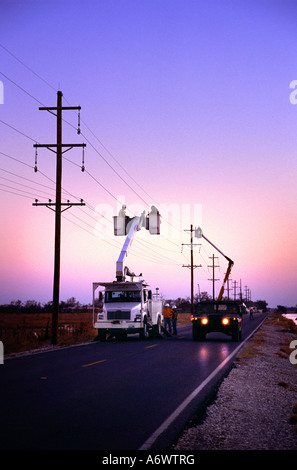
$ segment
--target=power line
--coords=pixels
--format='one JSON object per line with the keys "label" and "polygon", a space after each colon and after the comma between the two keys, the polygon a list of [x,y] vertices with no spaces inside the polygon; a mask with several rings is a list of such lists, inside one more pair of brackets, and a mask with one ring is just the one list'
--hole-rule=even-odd
{"label": "power line", "polygon": [[[113,167],[107,160],[90,141],[87,137],[82,134],[85,138],[88,143],[103,160],[128,187],[132,191],[146,204],[149,205],[140,195]],[[95,134],[86,123],[82,121],[85,126],[89,131],[97,140],[109,154],[113,159],[137,186],[140,187],[136,180],[130,175],[120,163],[102,143]],[[2,72],[3,76],[34,100],[39,103],[42,104],[40,100],[39,100],[26,90],[15,82]],[[99,185],[112,197],[116,200],[118,199],[101,183],[88,171],[85,172]],[[9,51],[3,47],[8,52],[17,60],[35,75],[50,86],[53,89],[41,76],[37,74],[31,69],[25,63],[21,61]],[[3,121],[1,122],[26,137],[33,141],[37,141],[29,136]],[[179,246],[171,240],[163,236],[163,238],[176,246]],[[174,225],[168,222],[168,224],[180,231],[182,229],[172,226]],[[74,128],[72,124],[67,121],[63,119],[67,124]],[[141,187],[141,188],[151,199],[151,196]],[[160,249],[164,249],[162,246]],[[64,157],[66,160],[69,160]],[[76,163],[70,162],[74,164]]]}
{"label": "power line", "polygon": [[[1,152],[4,155],[9,158],[13,158],[16,161],[22,164],[24,164],[32,169],[34,168],[20,160],[10,156]],[[11,172],[7,172],[9,173],[24,179],[33,183],[41,185],[41,184],[33,181],[27,178],[22,177]],[[164,261],[172,263],[172,260],[159,253],[154,252],[159,256],[163,257]],[[95,181],[107,191],[109,191],[94,177],[88,172],[87,172]],[[54,183],[55,182],[44,173],[39,170],[37,171],[49,180]],[[68,191],[62,188],[64,193],[65,192],[76,198],[77,200],[81,199],[72,194]],[[63,157],[63,158],[77,166],[80,166],[73,162],[65,157]],[[99,214],[100,215],[106,219],[104,220],[108,220],[108,222],[112,224],[112,222],[103,215]],[[96,208],[94,208],[88,204],[87,204],[94,212]],[[162,247],[159,248],[161,249],[165,249],[165,250],[173,252],[173,250],[169,250]],[[35,193],[34,197],[41,197]],[[112,193],[108,193],[113,197],[115,197]],[[138,240],[136,242],[140,244],[142,243]],[[151,243],[147,242],[145,242],[151,245],[153,245]],[[47,203],[43,204],[48,206],[48,204]],[[42,186],[46,187],[47,186],[43,185]],[[91,216],[87,214],[90,218]],[[16,188],[12,188],[10,189],[14,189]],[[33,189],[34,191],[34,188],[30,188]],[[6,171],[8,170],[3,170]],[[15,183],[18,184],[20,183]],[[51,189],[53,188],[48,188]]]}
{"label": "power line", "polygon": [[[9,179],[10,178],[0,177],[3,180],[7,181],[11,183],[16,184],[23,187],[30,189],[35,189],[27,185],[20,183],[14,181]],[[48,195],[49,193],[40,189],[38,190],[43,193]],[[11,188],[14,189],[18,189],[16,188]]]}
{"label": "power line", "polygon": [[32,169],[33,169],[35,168],[31,165],[27,164],[27,163],[20,160],[5,153],[0,151],[0,154],[15,161],[17,161],[17,162],[22,164]]}
{"label": "power line", "polygon": [[3,189],[0,188],[1,191],[4,192],[11,194],[12,194],[23,197],[27,198],[31,200],[32,200],[32,196],[27,196],[22,194],[16,193],[12,191],[10,191]]}
{"label": "power line", "polygon": [[[78,133],[81,133],[89,144],[95,151],[104,161],[115,173],[128,187],[131,191],[135,193],[147,206],[149,206],[148,202],[143,199],[139,194],[113,167],[107,160],[89,140],[81,131]],[[158,204],[136,181],[125,169],[119,162],[103,144],[89,127],[84,121],[82,121],[91,134],[93,135],[114,160],[121,168],[132,180],[139,187],[151,198],[151,200]],[[25,93],[37,102],[42,104],[40,100],[39,100],[18,84],[13,80],[8,77],[2,72],[1,72],[4,76]],[[6,123],[2,122],[22,134],[29,138],[30,137]],[[167,221],[168,224],[180,231],[182,230],[174,226],[174,225]],[[63,119],[67,124],[74,128],[76,128],[72,124],[67,121]],[[108,191],[101,183],[99,183],[104,189]],[[30,70],[34,73],[29,67],[26,67]]]}
{"label": "power line", "polygon": [[[143,251],[139,251],[135,246],[131,248],[131,254],[147,261],[152,262],[156,264],[167,265],[179,265],[179,263],[174,263],[172,259],[168,258],[163,255],[158,253],[154,249],[147,253],[151,254],[152,252],[156,254],[156,256],[151,256],[147,257]],[[40,197],[37,193],[30,193],[26,191],[19,189],[10,187],[6,185],[2,185],[2,186],[13,189],[16,191],[20,191],[18,193],[4,189],[0,188],[1,191],[18,196],[25,197],[32,200],[32,196],[36,197]],[[86,229],[77,223],[74,222],[68,218],[63,215],[63,217],[68,221],[95,237],[97,236],[94,233]],[[121,245],[106,240],[101,238],[100,240],[104,243],[106,243],[115,248],[119,249]],[[75,214],[71,214],[72,217],[74,217],[85,225],[93,229],[95,228]],[[97,220],[89,214],[82,210],[84,209],[78,208],[88,216],[93,218],[93,220]],[[138,240],[135,241],[142,246],[142,243]],[[109,219],[105,218],[108,222],[112,224],[112,223]],[[15,175],[21,178],[21,176]],[[23,192],[25,194],[19,194]],[[19,182],[15,184],[20,184]],[[39,182],[35,184],[40,184]],[[31,196],[26,195],[31,194]],[[32,188],[33,190],[36,188]],[[103,215],[100,216],[104,217]]]}
{"label": "power line", "polygon": [[31,68],[28,66],[15,55],[9,50],[4,46],[1,44],[0,43],[0,47],[13,57],[16,60],[26,68],[38,78],[42,81],[49,87],[55,91],[57,90],[48,82],[38,74]]}
{"label": "power line", "polygon": [[10,78],[5,74],[1,71],[0,72],[8,81],[9,81],[17,87],[31,98],[40,104],[43,105],[43,103],[41,102],[31,94],[24,89],[24,88],[19,85],[13,80]]}
{"label": "power line", "polygon": [[0,120],[0,122],[22,135],[34,142],[38,142],[36,141],[38,140],[34,139],[21,131],[9,124],[2,120]]}

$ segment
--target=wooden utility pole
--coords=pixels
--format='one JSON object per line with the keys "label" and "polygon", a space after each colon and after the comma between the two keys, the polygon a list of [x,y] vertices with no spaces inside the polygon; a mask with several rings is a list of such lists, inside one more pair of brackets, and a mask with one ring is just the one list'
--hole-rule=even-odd
{"label": "wooden utility pole", "polygon": [[245,293],[245,300],[247,303],[248,299],[248,286],[246,286],[244,287]]}
{"label": "wooden utility pole", "polygon": [[234,300],[236,300],[236,298],[237,292],[236,294],[237,284],[238,284],[237,281],[233,281],[233,285],[234,295]]}
{"label": "wooden utility pole", "polygon": [[[52,344],[57,344],[57,339],[59,308],[60,271],[60,256],[61,234],[61,213],[74,205],[84,206],[86,204],[81,201],[80,203],[61,203],[62,175],[62,154],[74,147],[85,147],[87,144],[62,144],[62,110],[79,110],[80,112],[81,107],[62,107],[62,92],[58,90],[57,97],[57,107],[40,107],[39,110],[45,110],[56,115],[57,121],[57,140],[56,144],[35,144],[34,148],[45,147],[56,153],[56,199],[55,203],[50,202],[46,203],[40,203],[36,200],[33,204],[35,206],[43,205],[55,211],[55,244],[54,267],[53,298],[52,323]],[[37,171],[37,166],[35,161],[35,171]],[[52,112],[56,110],[56,114]],[[66,146],[66,150],[62,151]],[[61,206],[65,206],[63,210]]]}
{"label": "wooden utility pole", "polygon": [[202,265],[194,265],[193,260],[193,246],[197,246],[193,243],[193,231],[194,233],[193,224],[192,226],[191,224],[190,229],[184,231],[189,232],[190,232],[191,239],[190,240],[190,244],[181,244],[184,245],[190,246],[191,256],[191,264],[189,265],[183,265],[183,267],[187,267],[190,268],[191,272],[191,313],[193,313],[194,309],[194,269],[198,267],[202,267]]}
{"label": "wooden utility pole", "polygon": [[213,274],[212,279],[208,279],[213,281],[213,300],[215,300],[215,282],[219,280],[220,279],[215,279],[215,268],[219,268],[219,265],[215,265],[215,259],[218,259],[218,257],[216,257],[215,258],[214,253],[213,256],[209,258],[212,259],[212,265],[207,267],[212,267]]}
{"label": "wooden utility pole", "polygon": [[230,299],[230,291],[231,289],[229,284],[231,280],[229,277],[227,280],[227,297],[229,301]]}

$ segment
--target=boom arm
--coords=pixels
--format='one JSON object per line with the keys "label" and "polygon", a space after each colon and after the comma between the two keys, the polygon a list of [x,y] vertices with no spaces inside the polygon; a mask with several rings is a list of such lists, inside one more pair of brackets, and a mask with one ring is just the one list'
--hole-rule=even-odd
{"label": "boom arm", "polygon": [[128,250],[132,243],[135,234],[137,230],[138,230],[143,226],[144,220],[144,213],[139,217],[134,217],[131,222],[131,225],[123,246],[120,254],[116,264],[116,275],[117,281],[121,281],[125,280],[125,274],[123,266],[124,260],[127,255]]}
{"label": "boom arm", "polygon": [[223,296],[224,291],[224,287],[230,275],[234,262],[228,257],[220,250],[209,240],[203,235],[202,229],[199,226],[195,231],[195,235],[199,238],[203,238],[215,248],[220,254],[226,258],[228,262],[228,266],[220,292],[218,297],[217,300],[221,300]]}

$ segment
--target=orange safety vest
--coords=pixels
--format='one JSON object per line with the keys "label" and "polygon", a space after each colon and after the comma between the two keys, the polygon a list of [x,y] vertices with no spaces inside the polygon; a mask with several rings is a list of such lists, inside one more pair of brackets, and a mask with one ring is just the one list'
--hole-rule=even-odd
{"label": "orange safety vest", "polygon": [[170,318],[172,313],[172,311],[169,307],[165,307],[164,312],[164,318]]}

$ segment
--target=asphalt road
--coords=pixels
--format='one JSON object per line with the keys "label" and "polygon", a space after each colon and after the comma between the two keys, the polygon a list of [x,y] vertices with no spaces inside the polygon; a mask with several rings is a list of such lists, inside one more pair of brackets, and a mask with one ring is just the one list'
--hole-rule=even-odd
{"label": "asphalt road", "polygon": [[[227,359],[239,345],[225,335],[211,333],[204,342],[192,342],[191,326],[178,328],[178,337],[142,341],[137,337],[130,337],[125,341],[98,342],[5,360],[0,367],[0,410],[1,416],[0,449],[38,450],[42,449],[127,450],[162,448],[179,432],[194,411],[203,396],[215,382],[217,367],[222,374],[231,362]],[[245,315],[243,331],[243,342],[264,319],[264,314],[255,314],[255,320],[251,321]]]}

